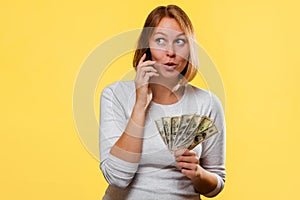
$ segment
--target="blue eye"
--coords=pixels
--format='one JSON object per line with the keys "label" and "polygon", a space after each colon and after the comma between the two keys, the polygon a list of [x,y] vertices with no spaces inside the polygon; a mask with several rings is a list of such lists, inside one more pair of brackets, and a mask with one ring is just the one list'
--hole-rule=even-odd
{"label": "blue eye", "polygon": [[158,38],[154,41],[158,44],[163,44],[165,40],[162,38]]}
{"label": "blue eye", "polygon": [[186,40],[184,39],[178,39],[175,41],[177,45],[184,45],[186,42]]}

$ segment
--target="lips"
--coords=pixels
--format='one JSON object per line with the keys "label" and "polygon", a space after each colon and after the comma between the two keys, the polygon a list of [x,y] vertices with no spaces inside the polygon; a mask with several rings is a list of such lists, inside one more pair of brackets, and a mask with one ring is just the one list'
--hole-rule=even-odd
{"label": "lips", "polygon": [[166,66],[167,70],[168,69],[172,70],[176,68],[177,64],[173,62],[168,62],[163,64]]}

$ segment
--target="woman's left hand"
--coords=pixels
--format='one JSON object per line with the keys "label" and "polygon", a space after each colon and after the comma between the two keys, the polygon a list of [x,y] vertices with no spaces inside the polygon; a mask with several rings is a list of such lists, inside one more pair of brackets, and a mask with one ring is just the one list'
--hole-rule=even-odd
{"label": "woman's left hand", "polygon": [[195,152],[191,150],[186,149],[182,149],[175,152],[176,163],[179,168],[181,169],[181,173],[185,174],[188,178],[192,179],[192,180],[196,178],[200,178],[203,169],[199,164],[199,159]]}

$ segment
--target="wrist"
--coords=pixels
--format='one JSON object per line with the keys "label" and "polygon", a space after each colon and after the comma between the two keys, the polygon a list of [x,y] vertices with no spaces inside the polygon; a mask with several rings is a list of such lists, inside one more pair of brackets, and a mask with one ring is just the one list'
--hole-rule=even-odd
{"label": "wrist", "polygon": [[134,106],[134,110],[138,111],[140,113],[144,113],[145,115],[148,106],[147,102],[143,101],[144,100],[139,100],[137,99]]}
{"label": "wrist", "polygon": [[196,175],[192,178],[193,180],[192,181],[202,180],[204,176],[205,170],[198,164],[197,166]]}
{"label": "wrist", "polygon": [[125,133],[130,136],[137,138],[139,138],[143,137],[144,127],[145,121],[145,117],[146,115],[143,108],[139,105],[136,104],[133,109],[131,116],[128,122],[127,126],[125,130]]}

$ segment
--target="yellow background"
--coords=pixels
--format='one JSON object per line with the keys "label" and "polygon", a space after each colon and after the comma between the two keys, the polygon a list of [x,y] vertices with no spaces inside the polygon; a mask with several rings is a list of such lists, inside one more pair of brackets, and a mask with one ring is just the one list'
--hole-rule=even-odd
{"label": "yellow background", "polygon": [[[82,63],[93,49],[103,41],[121,32],[142,27],[147,14],[157,5],[177,4],[187,12],[195,26],[198,41],[207,51],[214,61],[222,77],[226,93],[227,147],[227,177],[225,189],[216,199],[232,200],[263,199],[299,199],[298,189],[299,183],[299,126],[300,102],[299,87],[300,83],[299,28],[299,4],[294,1],[259,0],[245,1],[241,0],[187,1],[112,1],[52,1],[29,1],[1,1],[0,6],[0,39],[1,49],[0,70],[1,111],[0,142],[0,199],[101,199],[107,185],[98,167],[99,162],[90,155],[80,141],[73,119],[72,106],[72,99],[74,83]],[[121,68],[131,68],[131,57],[120,58]],[[101,85],[96,91],[96,95],[100,95]],[[111,76],[111,82],[117,77]]]}

